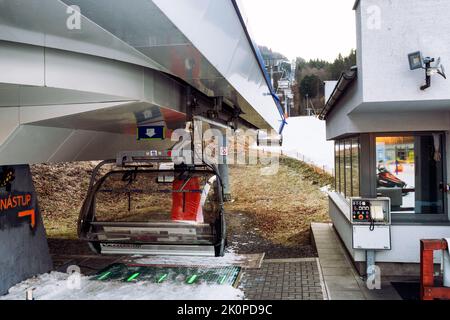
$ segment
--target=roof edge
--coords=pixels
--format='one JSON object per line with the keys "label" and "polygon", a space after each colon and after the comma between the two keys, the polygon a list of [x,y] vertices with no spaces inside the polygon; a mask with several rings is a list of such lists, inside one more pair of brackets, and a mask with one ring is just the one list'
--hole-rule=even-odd
{"label": "roof edge", "polygon": [[357,77],[357,67],[355,66],[349,70],[342,73],[334,89],[325,106],[319,115],[319,119],[325,120],[342,96],[344,96],[350,86],[354,81]]}

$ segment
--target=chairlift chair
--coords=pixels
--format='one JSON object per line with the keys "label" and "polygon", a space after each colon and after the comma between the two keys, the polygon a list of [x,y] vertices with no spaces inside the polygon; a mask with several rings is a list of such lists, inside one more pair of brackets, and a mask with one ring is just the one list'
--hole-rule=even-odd
{"label": "chairlift chair", "polygon": [[226,233],[223,204],[223,197],[221,181],[216,169],[208,165],[174,165],[171,157],[146,152],[120,153],[116,159],[103,161],[93,170],[86,198],[82,207],[78,222],[78,232],[79,238],[88,242],[92,250],[99,254],[168,255],[224,256]]}

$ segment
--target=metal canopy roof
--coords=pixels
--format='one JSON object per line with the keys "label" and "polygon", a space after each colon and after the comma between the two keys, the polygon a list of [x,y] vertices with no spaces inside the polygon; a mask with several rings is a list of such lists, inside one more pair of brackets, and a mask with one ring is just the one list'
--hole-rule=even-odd
{"label": "metal canopy roof", "polygon": [[[134,0],[130,2],[119,0],[42,0],[38,1],[20,0],[0,0],[0,68],[4,71],[0,75],[0,164],[9,164],[102,159],[113,156],[117,151],[159,147],[157,142],[136,143],[135,128],[142,120],[146,123],[164,123],[172,128],[183,122],[185,94],[184,81],[210,97],[223,96],[228,103],[240,107],[244,113],[241,117],[256,127],[277,129],[284,124],[284,117],[274,98],[256,47],[249,36],[238,5],[235,0]],[[69,10],[68,4],[79,6],[81,13],[81,28],[73,30],[67,27],[67,21],[73,11]]]}
{"label": "metal canopy roof", "polygon": [[263,62],[258,59],[256,48],[249,37],[237,3],[233,0],[184,0],[180,1],[154,0],[134,0],[131,4],[125,1],[115,0],[62,0],[68,5],[79,5],[82,15],[160,65],[169,73],[183,80],[209,96],[222,96],[243,109],[247,116],[246,120],[260,127],[267,126],[257,118],[259,113],[269,126],[278,129],[283,115],[276,102],[268,93],[274,92],[266,78]]}

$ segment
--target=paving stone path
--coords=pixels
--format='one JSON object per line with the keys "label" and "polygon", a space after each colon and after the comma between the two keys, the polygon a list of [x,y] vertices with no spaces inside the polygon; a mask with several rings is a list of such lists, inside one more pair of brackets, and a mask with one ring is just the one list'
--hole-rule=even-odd
{"label": "paving stone path", "polygon": [[260,269],[244,269],[240,287],[244,291],[246,299],[253,300],[324,300],[324,294],[323,283],[316,258],[305,258],[301,259],[264,260]]}

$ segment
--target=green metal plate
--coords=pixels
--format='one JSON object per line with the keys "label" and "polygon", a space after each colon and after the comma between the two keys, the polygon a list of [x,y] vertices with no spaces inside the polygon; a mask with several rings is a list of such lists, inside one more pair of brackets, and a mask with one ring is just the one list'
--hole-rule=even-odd
{"label": "green metal plate", "polygon": [[232,285],[236,285],[241,269],[237,266],[213,267],[182,267],[150,266],[136,266],[117,263],[109,266],[96,274],[93,279],[99,281],[109,281],[138,282],[169,283],[184,284],[188,285],[201,284]]}

